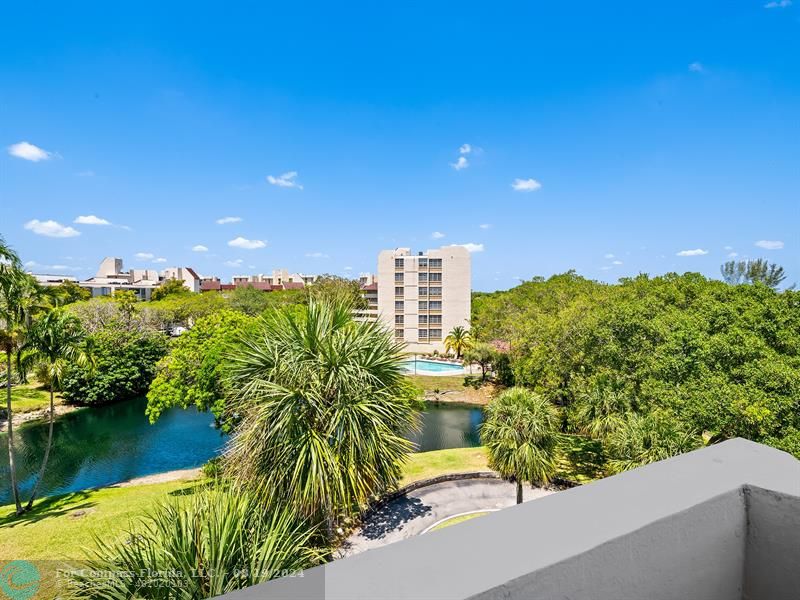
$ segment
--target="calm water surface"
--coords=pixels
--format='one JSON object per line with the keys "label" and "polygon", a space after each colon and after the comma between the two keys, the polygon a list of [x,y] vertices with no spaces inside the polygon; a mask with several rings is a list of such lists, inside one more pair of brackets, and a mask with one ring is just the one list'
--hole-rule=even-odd
{"label": "calm water surface", "polygon": [[[108,485],[133,478],[171,470],[198,467],[221,451],[226,437],[213,427],[212,415],[194,410],[171,409],[163,413],[155,425],[150,425],[144,413],[146,399],[142,398],[101,407],[82,409],[58,418],[54,426],[54,442],[40,495],[49,495]],[[457,405],[435,405],[422,414],[422,430],[409,438],[423,451],[479,445],[478,427],[482,421],[481,408]],[[15,428],[15,444],[20,486],[25,498],[33,484],[35,472],[39,467],[47,437],[47,423],[30,423]],[[0,504],[10,503],[7,445],[7,433],[0,436]]]}

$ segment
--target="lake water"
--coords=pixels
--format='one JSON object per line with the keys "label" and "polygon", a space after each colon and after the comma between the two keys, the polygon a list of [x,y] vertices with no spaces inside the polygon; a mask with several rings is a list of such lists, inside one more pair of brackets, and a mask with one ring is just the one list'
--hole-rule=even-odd
{"label": "lake water", "polygon": [[[221,451],[226,437],[214,428],[211,415],[194,410],[170,409],[163,414],[155,425],[150,425],[144,413],[146,399],[141,399],[75,411],[56,419],[54,427],[54,442],[40,495],[49,495],[108,485],[133,478],[171,470],[199,467]],[[458,405],[432,405],[422,414],[422,431],[409,437],[423,451],[479,445],[478,429],[482,420],[481,408]],[[35,472],[39,467],[47,437],[47,423],[29,423],[15,428],[15,442],[18,476],[24,499],[33,484]],[[11,502],[8,468],[7,433],[0,435],[0,504]]]}

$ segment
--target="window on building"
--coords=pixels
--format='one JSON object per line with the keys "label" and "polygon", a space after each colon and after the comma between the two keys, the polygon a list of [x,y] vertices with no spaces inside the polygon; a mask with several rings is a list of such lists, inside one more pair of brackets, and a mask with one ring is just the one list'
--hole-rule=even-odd
{"label": "window on building", "polygon": [[404,330],[400,328],[399,329],[395,329],[395,337],[398,338],[403,338],[404,336]]}
{"label": "window on building", "polygon": [[420,272],[418,275],[418,279],[419,283],[426,283],[428,279],[428,273],[426,272]]}
{"label": "window on building", "polygon": [[429,309],[432,310],[441,310],[442,308],[442,302],[440,301],[431,301],[427,304],[429,304]]}
{"label": "window on building", "polygon": [[402,272],[396,272],[395,275],[394,279],[396,283],[403,283],[404,279],[404,273]]}
{"label": "window on building", "polygon": [[441,282],[442,280],[442,273],[438,272],[434,272],[436,273],[430,273],[429,280],[432,282]]}
{"label": "window on building", "polygon": [[419,258],[418,263],[420,268],[427,268],[428,264],[428,259],[426,258]]}
{"label": "window on building", "polygon": [[442,288],[440,287],[430,287],[429,290],[429,294],[432,296],[441,296],[442,294]]}
{"label": "window on building", "polygon": [[396,287],[395,288],[395,295],[396,297],[400,297],[404,296],[404,287],[400,286]]}
{"label": "window on building", "polygon": [[428,315],[419,315],[418,318],[418,324],[423,325],[427,324],[428,322]]}
{"label": "window on building", "polygon": [[399,268],[402,269],[404,265],[404,262],[402,258],[396,258],[395,261],[395,268]]}
{"label": "window on building", "polygon": [[430,339],[441,339],[442,335],[442,330],[440,329],[430,329],[430,336],[429,334]]}
{"label": "window on building", "polygon": [[426,301],[420,301],[419,303],[419,307],[418,307],[420,311],[427,311],[428,309],[428,302]]}
{"label": "window on building", "polygon": [[433,258],[429,259],[429,267],[432,268],[441,268],[442,266],[442,259],[438,258]]}
{"label": "window on building", "polygon": [[424,297],[428,295],[428,288],[426,287],[420,287],[419,290],[419,295],[420,297]]}
{"label": "window on building", "polygon": [[428,317],[429,321],[427,321],[431,324],[439,324],[439,326],[442,322],[442,315],[431,315]]}
{"label": "window on building", "polygon": [[403,311],[404,309],[404,302],[402,301],[395,301],[395,310],[398,311]]}
{"label": "window on building", "polygon": [[404,315],[395,315],[395,324],[401,325],[404,324]]}
{"label": "window on building", "polygon": [[428,330],[426,329],[419,329],[418,333],[418,337],[420,340],[427,339],[428,337]]}

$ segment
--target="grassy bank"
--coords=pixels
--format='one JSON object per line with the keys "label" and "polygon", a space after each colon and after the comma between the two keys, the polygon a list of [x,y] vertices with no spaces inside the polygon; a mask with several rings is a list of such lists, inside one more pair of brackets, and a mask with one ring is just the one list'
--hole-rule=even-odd
{"label": "grassy bank", "polygon": [[[16,413],[26,413],[45,409],[49,407],[49,391],[35,382],[12,386],[12,410]],[[54,400],[55,404],[61,404],[63,401],[60,394],[56,392]],[[3,409],[5,408],[5,388],[2,391],[2,400],[1,404]]]}

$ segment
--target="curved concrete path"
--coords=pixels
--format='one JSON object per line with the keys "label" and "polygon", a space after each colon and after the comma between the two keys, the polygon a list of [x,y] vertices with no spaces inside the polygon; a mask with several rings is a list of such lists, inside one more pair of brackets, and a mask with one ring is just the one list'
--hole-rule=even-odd
{"label": "curved concrete path", "polygon": [[[504,508],[515,505],[516,499],[516,485],[499,479],[471,479],[444,482],[420,488],[390,502],[369,516],[365,523],[348,538],[339,551],[339,557],[351,555],[418,535],[439,521],[463,513]],[[554,493],[554,490],[527,487],[523,491],[525,502]]]}

